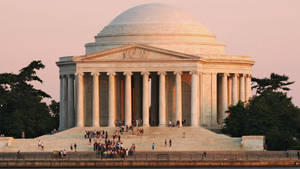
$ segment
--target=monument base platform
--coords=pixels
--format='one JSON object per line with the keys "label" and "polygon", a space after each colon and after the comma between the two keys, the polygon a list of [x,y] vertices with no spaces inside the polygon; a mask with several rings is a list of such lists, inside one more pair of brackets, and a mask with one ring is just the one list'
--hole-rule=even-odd
{"label": "monument base platform", "polygon": [[[132,144],[136,144],[136,151],[152,151],[152,143],[155,142],[155,147],[154,151],[225,151],[241,151],[246,150],[241,146],[242,138],[233,138],[222,134],[218,134],[201,127],[183,127],[179,128],[173,127],[148,127],[144,129],[144,135],[141,136],[137,135],[133,135],[127,131],[121,136],[121,140],[123,143],[125,148],[129,148]],[[85,130],[107,130],[110,136],[117,128],[99,127],[100,128],[86,127],[82,128],[76,127],[55,134],[42,136],[32,139],[14,139],[9,146],[0,148],[0,152],[17,152],[19,149],[21,152],[50,151],[61,150],[66,149],[68,152],[70,149],[70,145],[76,143],[77,145],[77,151],[93,151],[93,146],[89,144],[88,139],[84,139]],[[44,150],[41,150],[37,145],[40,139],[44,145]],[[172,139],[172,147],[169,146],[169,140]],[[165,146],[165,138],[167,141],[167,146]]]}

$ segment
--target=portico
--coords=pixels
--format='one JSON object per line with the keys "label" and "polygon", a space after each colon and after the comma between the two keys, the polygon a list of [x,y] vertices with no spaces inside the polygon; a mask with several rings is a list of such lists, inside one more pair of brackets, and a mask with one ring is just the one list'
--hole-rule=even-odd
{"label": "portico", "polygon": [[[67,128],[73,127],[94,126],[94,127],[105,126],[114,127],[117,121],[123,122],[127,125],[138,122],[143,126],[166,126],[170,120],[174,124],[179,122],[181,126],[184,119],[186,126],[200,126],[215,127],[221,124],[226,116],[226,112],[229,106],[229,102],[234,104],[238,101],[245,101],[250,97],[249,90],[250,73],[246,72],[223,72],[216,70],[209,72],[202,68],[211,61],[179,53],[171,53],[168,51],[143,45],[133,44],[125,47],[113,49],[109,51],[85,55],[71,58],[76,65],[76,72],[72,74],[61,75],[62,93],[62,100],[61,100],[63,111],[61,122]],[[142,83],[136,83],[133,74],[140,76]],[[115,59],[107,59],[110,54],[105,53],[109,53],[114,52]],[[129,55],[124,54],[125,51],[137,51]],[[189,103],[182,105],[182,99],[191,101]],[[162,55],[157,59],[151,56],[159,54]],[[189,94],[182,94],[183,90],[189,90]],[[157,98],[158,104],[150,101]],[[74,88],[77,83],[77,97]],[[137,89],[140,89],[141,95],[137,95]],[[152,87],[158,85],[158,90]],[[138,54],[144,52],[144,56]],[[76,106],[74,100],[78,100]],[[132,105],[142,103],[139,106]],[[74,106],[78,112],[75,113]],[[77,80],[75,83],[74,74]],[[152,94],[157,91],[159,94]],[[191,108],[186,109],[187,105]],[[228,79],[232,79],[230,83]],[[209,86],[210,90],[205,86]],[[183,85],[185,89],[181,89]]]}

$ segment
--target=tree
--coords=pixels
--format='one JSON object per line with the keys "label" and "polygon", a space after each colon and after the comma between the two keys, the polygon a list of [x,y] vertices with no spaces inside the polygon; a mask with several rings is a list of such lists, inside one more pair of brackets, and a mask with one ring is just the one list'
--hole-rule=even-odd
{"label": "tree", "polygon": [[232,136],[239,137],[245,135],[265,135],[267,147],[270,150],[283,150],[300,148],[300,109],[292,103],[292,99],[288,97],[285,91],[289,90],[288,86],[294,82],[288,82],[288,77],[279,75],[272,73],[269,79],[268,78],[260,79],[254,78],[254,88],[258,89],[257,95],[250,100],[248,104],[240,103],[229,108],[230,115],[225,120],[224,128],[222,129],[223,133],[229,134]]}
{"label": "tree", "polygon": [[50,111],[51,115],[54,119],[53,128],[58,129],[59,125],[59,102],[57,102],[54,100],[52,100],[50,105],[49,106]]}
{"label": "tree", "polygon": [[251,87],[254,89],[256,89],[256,93],[259,94],[260,94],[266,91],[288,91],[291,89],[286,86],[293,84],[295,82],[289,82],[289,77],[285,75],[280,75],[273,73],[271,73],[270,78],[265,78],[261,79],[257,78],[252,78],[252,82],[255,84]]}
{"label": "tree", "polygon": [[49,113],[49,109],[46,103],[41,100],[47,98],[51,98],[48,94],[41,90],[35,89],[31,83],[35,81],[42,83],[42,80],[36,75],[36,71],[45,68],[41,61],[33,61],[26,67],[20,70],[18,74],[8,73],[4,73],[0,74],[0,133],[7,135],[5,136],[21,137],[22,132],[25,132],[25,137],[34,137],[42,135],[48,133],[53,129],[54,119]]}

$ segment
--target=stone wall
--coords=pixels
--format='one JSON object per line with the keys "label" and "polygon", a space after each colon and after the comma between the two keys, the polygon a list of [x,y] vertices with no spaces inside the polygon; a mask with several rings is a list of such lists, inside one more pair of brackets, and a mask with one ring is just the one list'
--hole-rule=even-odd
{"label": "stone wall", "polygon": [[258,151],[260,150],[264,150],[265,138],[264,136],[242,136],[242,140],[241,144],[244,150],[254,150]]}

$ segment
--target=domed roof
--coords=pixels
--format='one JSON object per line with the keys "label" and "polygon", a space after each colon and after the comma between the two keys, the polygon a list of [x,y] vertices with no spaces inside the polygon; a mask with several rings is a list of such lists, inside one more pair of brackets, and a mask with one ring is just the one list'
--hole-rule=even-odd
{"label": "domed roof", "polygon": [[[111,35],[120,34],[153,34],[151,33],[160,34],[191,34],[214,35],[207,28],[200,24],[198,20],[193,16],[182,10],[178,8],[164,4],[154,3],[152,4],[145,4],[134,7],[129,9],[122,13],[110,22],[110,24],[103,29],[98,35],[99,36]],[[130,29],[126,31],[125,25],[130,27]]]}
{"label": "domed roof", "polygon": [[217,42],[214,34],[204,26],[200,24],[195,17],[180,9],[168,5],[155,3],[153,4],[144,4],[129,9],[119,15],[100,31],[95,38],[95,42],[89,43],[85,45],[87,54],[117,47],[128,44],[137,43],[179,52],[197,55],[205,53],[216,53],[223,54],[225,51],[225,46],[223,43]]}
{"label": "domed roof", "polygon": [[111,21],[109,25],[130,24],[139,24],[162,23],[193,24],[199,24],[198,20],[184,11],[180,9],[164,4],[161,4],[156,3],[152,4],[145,4],[134,7],[127,10],[118,16],[113,20]]}

